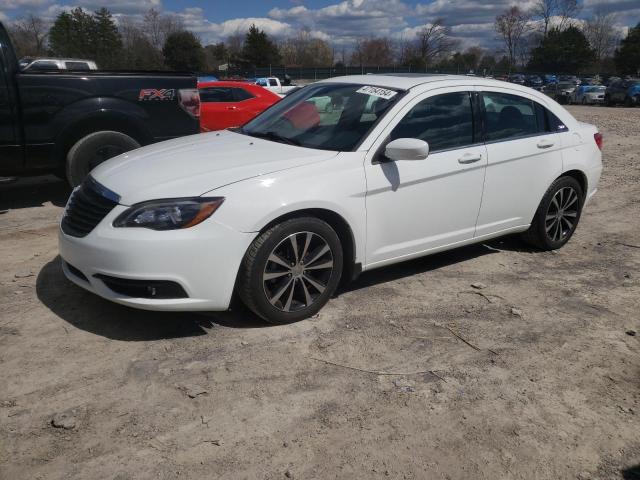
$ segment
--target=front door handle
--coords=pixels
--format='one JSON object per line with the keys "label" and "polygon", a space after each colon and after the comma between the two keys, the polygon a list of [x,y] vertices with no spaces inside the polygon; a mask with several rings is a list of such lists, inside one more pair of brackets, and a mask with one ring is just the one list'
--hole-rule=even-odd
{"label": "front door handle", "polygon": [[231,106],[227,107],[227,110],[237,110],[237,107],[235,106]]}
{"label": "front door handle", "polygon": [[467,153],[458,159],[458,163],[463,164],[468,164],[476,162],[481,160],[482,158],[482,154]]}
{"label": "front door handle", "polygon": [[554,144],[554,143],[548,140],[541,140],[537,143],[537,147],[541,149],[544,149],[552,147]]}

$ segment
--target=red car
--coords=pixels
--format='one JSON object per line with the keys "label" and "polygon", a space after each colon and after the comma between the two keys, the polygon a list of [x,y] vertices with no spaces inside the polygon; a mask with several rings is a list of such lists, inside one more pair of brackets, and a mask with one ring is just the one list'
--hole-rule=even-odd
{"label": "red car", "polygon": [[216,81],[212,82],[203,82],[198,84],[200,94],[201,106],[200,127],[202,132],[219,130],[243,125],[270,106],[279,101],[282,98],[258,85],[237,81]]}

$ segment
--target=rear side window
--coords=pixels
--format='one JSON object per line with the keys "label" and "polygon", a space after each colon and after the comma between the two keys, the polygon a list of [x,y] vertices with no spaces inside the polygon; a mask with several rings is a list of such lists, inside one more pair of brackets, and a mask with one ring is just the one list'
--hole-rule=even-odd
{"label": "rear side window", "polygon": [[538,134],[538,122],[534,107],[534,102],[528,99],[515,95],[491,92],[483,92],[482,96],[486,118],[485,127],[485,133],[486,141],[496,141]]}
{"label": "rear side window", "polygon": [[89,66],[86,62],[82,62],[66,61],[65,64],[66,68],[70,70],[81,70],[83,71],[90,70]]}
{"label": "rear side window", "polygon": [[206,103],[235,102],[231,88],[219,87],[209,87],[200,89],[200,96],[201,102]]}
{"label": "rear side window", "polygon": [[454,92],[430,97],[415,105],[394,129],[391,134],[391,141],[400,138],[414,138],[423,140],[427,142],[432,152],[441,150],[458,148],[473,144],[473,117],[470,96],[468,92]]}
{"label": "rear side window", "polygon": [[254,95],[253,95],[246,90],[242,88],[232,88],[232,93],[235,100],[236,101],[242,101],[254,98]]}
{"label": "rear side window", "polygon": [[543,106],[535,102],[534,101],[539,132],[546,132],[555,133],[568,131],[566,125],[554,114]]}
{"label": "rear side window", "polygon": [[278,82],[274,79],[269,79],[269,85],[273,87],[273,86],[277,87],[278,86]]}
{"label": "rear side window", "polygon": [[36,61],[27,69],[37,71],[41,70],[57,70],[59,69],[57,63],[52,61]]}

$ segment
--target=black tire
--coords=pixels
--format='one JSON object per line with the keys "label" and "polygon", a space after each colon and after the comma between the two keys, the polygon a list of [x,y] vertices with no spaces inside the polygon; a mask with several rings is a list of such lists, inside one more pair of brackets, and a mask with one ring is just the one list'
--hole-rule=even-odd
{"label": "black tire", "polygon": [[604,104],[609,107],[613,106],[613,103],[610,96],[609,95],[605,95]]}
{"label": "black tire", "polygon": [[629,108],[632,107],[633,107],[633,103],[631,97],[627,96],[626,96],[624,100],[624,106]]}
{"label": "black tire", "polygon": [[140,147],[141,145],[134,139],[127,135],[120,132],[112,131],[101,131],[87,135],[76,142],[69,151],[67,155],[66,166],[66,176],[67,180],[72,187],[79,185],[90,172],[94,168],[101,163],[120,154]]}
{"label": "black tire", "polygon": [[[584,194],[579,182],[574,177],[564,176],[555,180],[545,193],[535,214],[530,227],[523,235],[523,239],[531,245],[543,250],[554,250],[560,248],[567,243],[575,231],[579,222],[584,202]],[[566,208],[567,219],[556,218],[554,223],[553,215],[563,215],[559,212],[561,208],[556,208],[559,193],[566,194],[571,188],[577,196],[575,205],[570,205],[571,209]],[[573,219],[572,227],[568,229],[569,213]],[[575,213],[572,211],[575,206]]]}
{"label": "black tire", "polygon": [[[339,283],[343,265],[343,253],[340,241],[336,233],[330,225],[320,219],[312,217],[302,217],[287,220],[270,228],[259,235],[253,242],[245,254],[239,272],[236,290],[243,303],[256,314],[268,322],[274,324],[288,324],[314,315],[324,306],[334,293]],[[314,276],[314,281],[326,286],[322,292],[315,288],[308,287],[307,271],[285,274],[275,271],[281,277],[274,279],[265,279],[264,276],[273,272],[273,267],[282,271],[305,268],[304,260],[311,261],[306,265],[317,265],[313,257],[324,249],[325,244],[331,251],[320,257],[326,264],[329,257],[332,263],[330,272],[321,272],[325,277],[321,280]],[[289,244],[284,241],[296,242],[296,250],[301,258],[294,268],[293,246],[290,256],[283,256],[280,249]],[[282,267],[269,259],[274,250],[283,259],[289,262],[290,267]],[[281,290],[285,291],[273,304],[270,300],[269,294]],[[306,255],[302,256],[308,232],[313,236]],[[316,295],[310,302],[303,301],[310,292]],[[294,286],[291,290],[286,287],[287,283]],[[287,303],[290,309],[285,312]],[[315,268],[314,272],[322,271]],[[270,298],[276,298],[277,293]]]}

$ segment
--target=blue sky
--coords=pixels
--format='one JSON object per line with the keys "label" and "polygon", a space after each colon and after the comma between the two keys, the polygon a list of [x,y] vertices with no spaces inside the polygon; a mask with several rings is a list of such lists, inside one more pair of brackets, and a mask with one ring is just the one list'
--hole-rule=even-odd
{"label": "blue sky", "polygon": [[[77,6],[93,10],[106,5],[117,18],[126,15],[139,19],[150,7],[181,17],[186,27],[198,34],[204,43],[220,41],[237,32],[243,33],[252,22],[276,38],[292,37],[301,27],[309,28],[314,36],[325,39],[337,47],[351,45],[359,38],[386,36],[396,39],[413,38],[420,27],[438,18],[442,18],[463,47],[476,45],[493,48],[499,45],[493,26],[494,18],[515,2],[521,9],[531,7],[537,0],[392,0],[226,0],[222,1],[166,0],[0,0],[0,21],[10,21],[31,12],[51,22],[61,11]],[[587,18],[597,10],[616,14],[617,31],[623,34],[640,20],[640,0],[580,0],[581,10],[577,20]]]}

